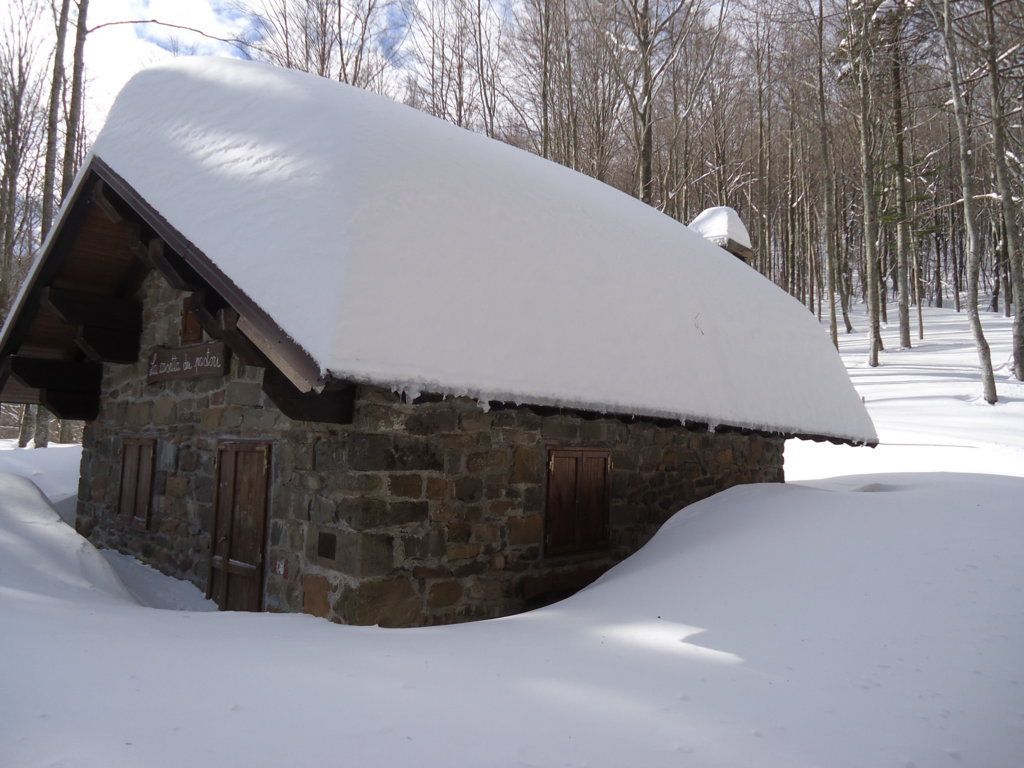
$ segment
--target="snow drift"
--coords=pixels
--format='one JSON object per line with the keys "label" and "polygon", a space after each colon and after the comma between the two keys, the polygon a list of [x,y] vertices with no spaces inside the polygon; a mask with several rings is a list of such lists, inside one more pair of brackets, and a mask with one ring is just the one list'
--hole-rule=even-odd
{"label": "snow drift", "polygon": [[854,442],[875,442],[874,428],[831,346],[803,307],[767,280],[669,217],[596,180],[372,94],[328,80],[256,63],[191,57],[136,74],[121,92],[92,150],[260,306],[319,363],[321,374],[413,391],[683,419],[785,433],[833,437]]}
{"label": "snow drift", "polygon": [[837,480],[821,488],[773,485],[737,487],[678,513],[645,548],[577,596],[541,611],[475,624],[405,630],[337,626],[301,615],[168,612],[139,607],[116,583],[102,558],[60,521],[26,480],[0,477],[0,765],[100,767],[207,765],[514,766],[851,766],[964,765],[1016,768],[1024,751],[1024,687],[1022,561],[1024,554],[1024,479],[980,475],[894,474]]}

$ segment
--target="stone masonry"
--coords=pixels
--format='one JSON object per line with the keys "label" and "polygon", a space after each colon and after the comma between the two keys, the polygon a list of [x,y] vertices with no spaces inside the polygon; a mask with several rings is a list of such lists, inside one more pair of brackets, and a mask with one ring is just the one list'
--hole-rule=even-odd
{"label": "stone masonry", "polygon": [[[262,370],[232,360],[228,376],[146,384],[146,359],[154,345],[178,346],[183,296],[153,273],[143,286],[144,325],[141,360],[133,365],[104,365],[100,416],[85,428],[77,527],[97,544],[134,554],[163,571],[207,589],[219,442],[257,439],[271,444],[271,486],[268,507],[264,600],[267,611],[306,611],[345,623],[402,626],[442,623],[507,615],[580,587],[644,544],[675,510],[738,483],[782,481],[782,438],[695,431],[676,425],[562,414],[542,415],[526,407],[485,411],[474,401],[458,397],[411,405],[385,388],[359,387],[353,424],[344,426],[294,421],[283,415],[261,392]],[[547,450],[567,447],[608,448],[611,454],[610,546],[604,552],[546,558],[543,547]],[[151,522],[144,530],[117,516],[123,437],[157,438]]]}

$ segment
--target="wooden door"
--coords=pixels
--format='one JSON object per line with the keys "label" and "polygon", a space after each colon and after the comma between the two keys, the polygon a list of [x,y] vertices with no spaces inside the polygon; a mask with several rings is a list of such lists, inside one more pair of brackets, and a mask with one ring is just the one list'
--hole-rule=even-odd
{"label": "wooden door", "polygon": [[221,443],[218,452],[218,473],[214,540],[211,564],[210,595],[223,610],[258,611],[262,609],[262,589],[268,491],[270,446],[262,443]]}

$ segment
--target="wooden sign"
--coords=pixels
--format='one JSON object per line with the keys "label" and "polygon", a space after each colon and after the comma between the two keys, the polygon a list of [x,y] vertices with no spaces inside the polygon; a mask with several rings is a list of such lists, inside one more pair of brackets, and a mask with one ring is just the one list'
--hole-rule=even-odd
{"label": "wooden sign", "polygon": [[147,376],[147,383],[225,375],[228,369],[228,351],[223,342],[207,343],[174,348],[158,347],[150,354]]}

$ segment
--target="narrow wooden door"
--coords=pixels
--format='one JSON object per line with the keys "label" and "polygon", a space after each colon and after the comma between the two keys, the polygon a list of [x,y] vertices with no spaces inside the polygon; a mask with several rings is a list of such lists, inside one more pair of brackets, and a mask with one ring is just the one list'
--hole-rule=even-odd
{"label": "narrow wooden door", "polygon": [[270,446],[265,443],[221,443],[218,452],[218,479],[216,493],[215,529],[211,564],[210,595],[223,610],[258,611],[262,609],[262,591],[268,491]]}

